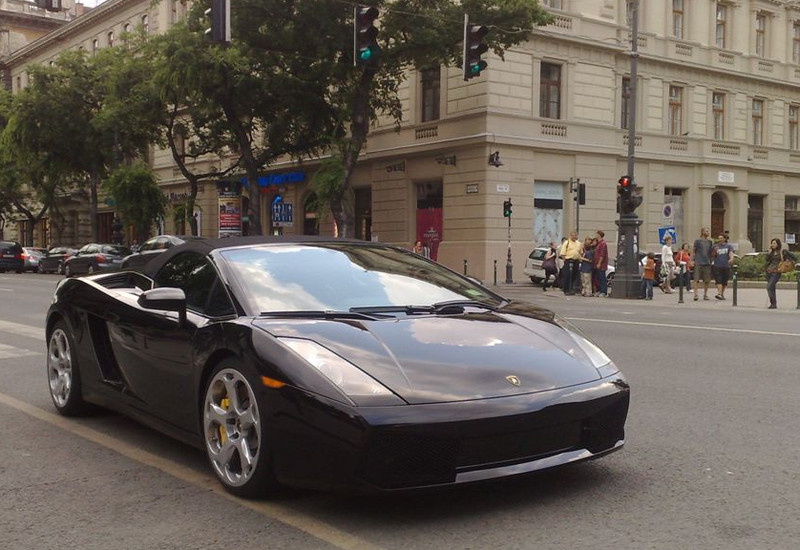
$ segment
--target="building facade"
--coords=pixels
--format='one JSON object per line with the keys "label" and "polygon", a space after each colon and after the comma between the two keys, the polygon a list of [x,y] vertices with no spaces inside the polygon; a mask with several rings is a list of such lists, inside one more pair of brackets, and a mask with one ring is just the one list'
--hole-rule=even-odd
{"label": "building facade", "polygon": [[[411,72],[402,90],[403,120],[399,128],[388,118],[380,119],[371,133],[353,180],[356,202],[356,237],[409,246],[423,240],[438,261],[490,281],[496,266],[502,273],[510,245],[514,279],[521,280],[525,259],[534,246],[559,240],[573,229],[586,236],[602,228],[610,244],[616,242],[616,183],[626,171],[631,56],[629,24],[633,2],[620,0],[546,0],[555,20],[501,58],[487,55],[488,67],[479,78],[464,82],[459,68],[430,67]],[[639,7],[638,64],[635,149],[635,178],[645,200],[637,212],[641,219],[640,249],[659,250],[659,234],[673,226],[680,242],[693,240],[705,226],[715,235],[727,232],[740,253],[765,249],[774,236],[793,244],[800,230],[800,6],[789,0],[648,0]],[[50,59],[65,47],[105,47],[109,31],[146,20],[157,33],[181,15],[172,1],[153,6],[138,0],[112,0],[7,58],[13,85],[25,86],[25,65]],[[256,190],[227,185],[225,191],[241,191],[242,207],[258,206],[263,221],[274,215],[274,232],[334,234],[330,219],[317,219],[308,182],[317,165],[312,159],[299,165],[287,161],[269,166]],[[196,209],[202,235],[215,236],[221,231],[221,187],[216,181],[203,184]],[[168,199],[178,206],[189,189],[166,151],[157,150],[150,156]],[[186,230],[167,218],[161,230],[180,233]],[[577,204],[577,183],[585,184],[586,203]],[[503,201],[512,200],[512,217],[503,217]]]}

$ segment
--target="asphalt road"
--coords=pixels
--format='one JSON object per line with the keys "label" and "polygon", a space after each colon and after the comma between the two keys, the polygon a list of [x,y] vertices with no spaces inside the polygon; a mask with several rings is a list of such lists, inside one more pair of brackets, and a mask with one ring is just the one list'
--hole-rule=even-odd
{"label": "asphalt road", "polygon": [[769,312],[759,308],[682,307],[631,301],[592,299],[567,300],[520,285],[501,292],[546,305],[576,323],[622,367],[633,387],[626,448],[601,460],[528,477],[424,494],[371,498],[290,490],[271,500],[245,501],[228,496],[218,487],[201,453],[113,413],[77,420],[58,417],[51,406],[45,383],[43,319],[57,276],[0,274],[0,549],[171,549],[216,548],[467,549],[590,548],[641,549],[794,549],[800,539],[800,398],[800,314],[790,309]]}

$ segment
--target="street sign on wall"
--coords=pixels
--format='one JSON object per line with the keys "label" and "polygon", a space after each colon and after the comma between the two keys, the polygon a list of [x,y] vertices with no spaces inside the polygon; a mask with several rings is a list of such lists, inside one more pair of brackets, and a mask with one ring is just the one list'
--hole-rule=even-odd
{"label": "street sign on wall", "polygon": [[272,224],[276,227],[293,227],[293,204],[280,201],[272,204]]}
{"label": "street sign on wall", "polygon": [[667,235],[671,236],[673,245],[677,242],[677,235],[675,226],[664,226],[664,227],[658,227],[659,241],[662,244],[664,244],[664,240]]}

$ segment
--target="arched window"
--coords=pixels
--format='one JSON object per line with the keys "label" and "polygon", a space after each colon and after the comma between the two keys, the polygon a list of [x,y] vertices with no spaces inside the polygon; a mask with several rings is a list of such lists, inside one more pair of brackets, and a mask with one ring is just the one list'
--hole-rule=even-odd
{"label": "arched window", "polygon": [[109,31],[107,35],[107,42],[109,47],[113,47],[114,45],[114,33],[113,31]]}
{"label": "arched window", "polygon": [[147,34],[149,31],[149,19],[148,15],[143,15],[141,18],[141,23],[144,30]]}
{"label": "arched window", "polygon": [[93,39],[92,42],[92,47],[91,51],[92,55],[95,55],[99,49],[99,40],[97,39]]}

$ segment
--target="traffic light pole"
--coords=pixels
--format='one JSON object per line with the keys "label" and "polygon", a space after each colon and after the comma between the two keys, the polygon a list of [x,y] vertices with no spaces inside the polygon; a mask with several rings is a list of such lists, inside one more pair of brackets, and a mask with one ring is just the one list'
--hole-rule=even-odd
{"label": "traffic light pole", "polygon": [[[622,299],[635,299],[641,296],[641,278],[639,272],[638,252],[639,248],[638,237],[639,227],[642,223],[634,213],[625,213],[620,203],[620,219],[615,223],[619,226],[617,249],[617,268],[614,279],[612,297]],[[636,127],[637,74],[638,52],[638,20],[639,0],[633,0],[631,14],[631,60],[629,94],[627,168],[627,174],[634,183]]]}
{"label": "traffic light pole", "polygon": [[508,284],[513,284],[513,269],[512,260],[511,237],[511,214],[510,212],[508,217],[507,248],[506,278],[505,283]]}

